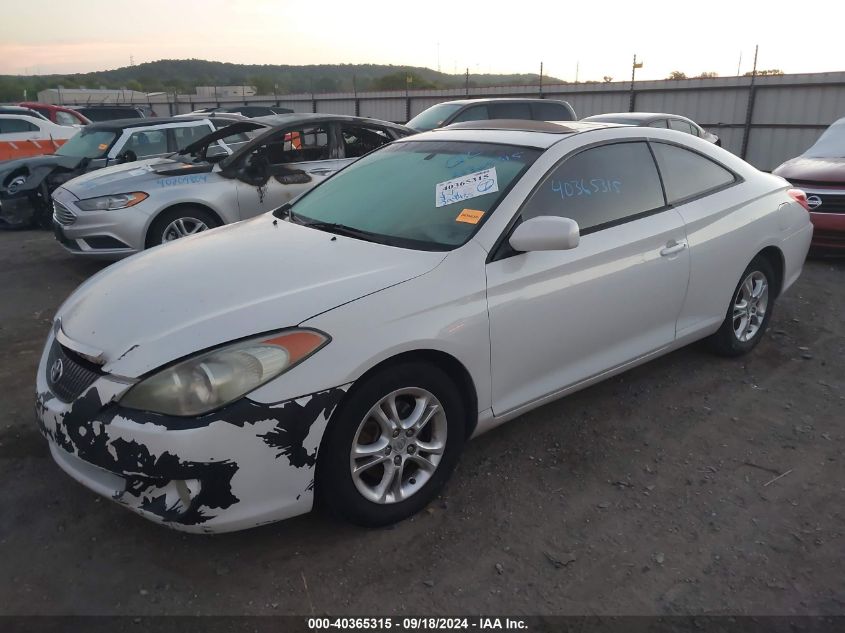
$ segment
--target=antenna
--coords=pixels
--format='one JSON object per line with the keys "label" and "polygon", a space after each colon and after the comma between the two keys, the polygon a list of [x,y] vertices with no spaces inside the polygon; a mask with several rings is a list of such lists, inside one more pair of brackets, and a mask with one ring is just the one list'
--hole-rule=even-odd
{"label": "antenna", "polygon": [[130,66],[134,66],[135,64],[134,60],[134,56],[132,55],[130,55]]}

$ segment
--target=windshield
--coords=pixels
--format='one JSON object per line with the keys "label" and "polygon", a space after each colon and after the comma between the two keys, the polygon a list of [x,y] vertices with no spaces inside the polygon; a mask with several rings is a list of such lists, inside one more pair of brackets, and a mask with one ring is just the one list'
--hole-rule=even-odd
{"label": "windshield", "polygon": [[803,155],[807,157],[816,158],[841,158],[845,157],[845,117],[833,123],[821,136]]}
{"label": "windshield", "polygon": [[406,126],[420,132],[430,130],[441,126],[446,119],[462,107],[460,104],[440,104],[431,107],[425,110],[409,121]]}
{"label": "windshield", "polygon": [[82,129],[59,148],[55,153],[56,155],[83,158],[99,158],[105,156],[118,135],[114,131]]}
{"label": "windshield", "polygon": [[305,224],[316,222],[334,224],[368,233],[375,242],[422,250],[450,250],[465,243],[492,212],[509,189],[540,154],[539,150],[515,146],[453,141],[409,141],[386,146],[356,162],[304,195],[292,208],[295,220]]}

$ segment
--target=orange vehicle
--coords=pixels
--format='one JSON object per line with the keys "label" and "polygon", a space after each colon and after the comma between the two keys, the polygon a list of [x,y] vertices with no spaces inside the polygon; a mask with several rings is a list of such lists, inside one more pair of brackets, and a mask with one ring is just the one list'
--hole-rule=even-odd
{"label": "orange vehicle", "polygon": [[47,120],[31,116],[8,114],[0,114],[0,161],[53,153],[59,147],[78,132],[78,127],[58,125]]}

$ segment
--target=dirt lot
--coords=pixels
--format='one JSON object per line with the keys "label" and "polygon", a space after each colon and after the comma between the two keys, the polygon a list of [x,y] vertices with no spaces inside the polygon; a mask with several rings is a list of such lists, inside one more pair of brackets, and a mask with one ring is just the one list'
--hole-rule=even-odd
{"label": "dirt lot", "polygon": [[751,356],[737,360],[718,359],[693,346],[523,416],[471,443],[441,499],[416,518],[386,530],[363,530],[314,514],[245,532],[218,536],[188,536],[154,525],[87,491],[59,470],[37,431],[33,413],[34,372],[51,317],[66,294],[103,265],[70,259],[46,232],[0,233],[0,336],[3,352],[0,364],[0,614],[396,614],[499,613],[522,614],[845,614],[845,510],[845,321],[845,261],[810,261],[799,283],[779,302],[767,337]]}

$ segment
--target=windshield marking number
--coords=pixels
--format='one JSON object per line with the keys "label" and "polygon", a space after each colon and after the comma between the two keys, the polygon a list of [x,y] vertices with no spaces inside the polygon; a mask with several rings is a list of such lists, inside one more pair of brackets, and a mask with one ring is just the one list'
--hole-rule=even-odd
{"label": "windshield marking number", "polygon": [[437,208],[490,193],[499,191],[495,166],[487,169],[436,184],[435,208]]}

